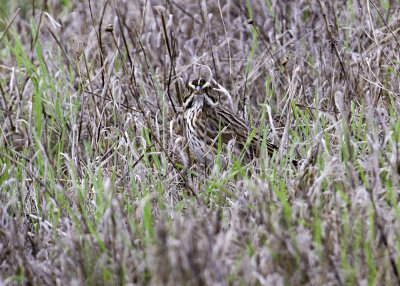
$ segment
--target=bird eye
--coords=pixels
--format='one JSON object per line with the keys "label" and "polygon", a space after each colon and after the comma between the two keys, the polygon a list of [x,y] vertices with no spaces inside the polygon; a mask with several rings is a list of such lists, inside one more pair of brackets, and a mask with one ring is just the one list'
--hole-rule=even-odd
{"label": "bird eye", "polygon": [[211,86],[209,82],[205,82],[204,84],[203,82],[202,89],[205,89]]}
{"label": "bird eye", "polygon": [[196,88],[196,85],[198,85],[194,82],[196,81],[192,81],[188,83],[188,88],[189,88],[193,90],[197,89]]}
{"label": "bird eye", "polygon": [[192,89],[192,90],[196,91],[198,87],[201,87],[202,90],[204,90],[211,87],[211,84],[207,81],[201,78],[199,79],[193,80],[188,83],[188,89]]}

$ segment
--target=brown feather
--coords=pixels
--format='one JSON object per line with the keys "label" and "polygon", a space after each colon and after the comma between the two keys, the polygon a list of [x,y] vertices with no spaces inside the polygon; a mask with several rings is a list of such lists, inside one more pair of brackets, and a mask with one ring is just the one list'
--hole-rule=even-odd
{"label": "brown feather", "polygon": [[[208,165],[212,163],[216,156],[219,134],[223,144],[228,144],[231,140],[235,139],[235,149],[236,153],[241,152],[247,142],[252,130],[246,121],[221,106],[218,102],[218,97],[213,93],[213,89],[209,83],[202,79],[197,79],[192,81],[188,85],[188,91],[184,96],[185,120],[187,124],[186,131],[190,148],[200,161],[206,161]],[[260,147],[262,141],[260,136],[257,133],[252,139],[245,153],[246,162],[255,156],[259,156]],[[267,141],[267,146],[268,154],[272,156],[278,147]]]}

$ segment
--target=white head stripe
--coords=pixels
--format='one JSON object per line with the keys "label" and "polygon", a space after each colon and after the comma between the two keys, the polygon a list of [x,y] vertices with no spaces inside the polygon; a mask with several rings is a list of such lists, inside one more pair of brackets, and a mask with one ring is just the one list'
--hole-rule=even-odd
{"label": "white head stripe", "polygon": [[210,87],[210,83],[208,82],[206,82],[202,87],[202,89],[206,89],[204,88]]}

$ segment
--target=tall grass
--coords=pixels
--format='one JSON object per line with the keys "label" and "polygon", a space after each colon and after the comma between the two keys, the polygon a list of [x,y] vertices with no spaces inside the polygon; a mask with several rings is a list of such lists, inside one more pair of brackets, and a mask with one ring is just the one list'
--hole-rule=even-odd
{"label": "tall grass", "polygon": [[[399,80],[398,3],[391,1],[310,1],[289,2],[281,1],[186,1],[154,2],[120,0],[115,2],[101,1],[37,1],[1,2],[0,25],[2,29],[0,48],[0,280],[6,284],[54,284],[224,285],[383,285],[400,284],[399,221]],[[186,83],[198,76],[215,80],[229,91],[228,104],[254,128],[249,140],[258,133],[263,139],[261,156],[249,163],[233,155],[218,137],[218,155],[213,166],[204,166],[191,156],[184,133],[182,99]],[[271,157],[267,156],[266,139],[281,148]]]}

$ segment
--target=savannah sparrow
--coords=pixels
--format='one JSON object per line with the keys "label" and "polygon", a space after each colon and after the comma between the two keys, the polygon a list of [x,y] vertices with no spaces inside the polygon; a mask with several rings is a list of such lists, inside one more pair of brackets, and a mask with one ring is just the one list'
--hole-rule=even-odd
{"label": "savannah sparrow", "polygon": [[[256,134],[249,143],[248,139],[253,129],[241,118],[229,111],[220,104],[218,94],[211,84],[200,77],[188,83],[188,89],[183,98],[184,108],[184,119],[186,126],[186,135],[191,152],[195,155],[200,162],[208,165],[212,164],[216,158],[219,136],[222,143],[232,147],[232,150],[235,155],[239,155],[246,145],[248,147],[244,151],[244,157],[245,161],[249,161],[259,154],[262,139]],[[268,141],[266,144],[269,156],[271,155],[279,148]]]}

